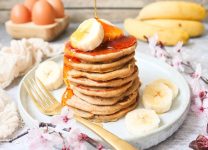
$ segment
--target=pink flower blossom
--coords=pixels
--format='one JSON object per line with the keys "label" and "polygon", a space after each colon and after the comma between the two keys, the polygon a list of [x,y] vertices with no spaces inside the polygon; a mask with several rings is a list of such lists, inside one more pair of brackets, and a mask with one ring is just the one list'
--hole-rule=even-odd
{"label": "pink flower blossom", "polygon": [[197,64],[195,72],[193,74],[192,72],[192,76],[191,74],[192,78],[196,79],[200,79],[202,71],[201,65],[199,64]]}
{"label": "pink flower blossom", "polygon": [[189,81],[193,96],[193,98],[196,97],[200,97],[200,93],[203,94],[200,92],[207,91],[204,89],[206,88],[202,86],[200,82],[201,72],[201,65],[198,64],[195,71],[194,72],[193,74],[192,72],[191,79],[190,81]]}
{"label": "pink flower blossom", "polygon": [[168,55],[168,53],[160,47],[158,46],[156,47],[155,48],[155,57],[158,58],[159,58],[164,61],[167,61]]}
{"label": "pink flower blossom", "polygon": [[183,43],[184,42],[180,41],[173,47],[173,52],[178,53],[180,53],[183,45]]}
{"label": "pink flower blossom", "polygon": [[80,137],[81,133],[80,133],[79,129],[72,128],[72,129],[65,137],[65,142],[64,146],[65,148],[69,148],[71,150],[86,150],[86,146],[83,141],[84,140],[80,139]]}
{"label": "pink flower blossom", "polygon": [[183,61],[181,55],[175,55],[172,57],[171,66],[180,71],[184,71],[184,68],[182,64]]}
{"label": "pink flower blossom", "polygon": [[195,98],[191,107],[192,111],[196,112],[198,114],[203,113],[201,112],[205,112],[204,111],[203,103],[200,98],[196,97],[198,98]]}
{"label": "pink flower blossom", "polygon": [[29,130],[28,138],[29,142],[29,149],[32,150],[51,150],[55,149],[56,146],[62,145],[63,141],[59,136],[54,134],[50,134],[42,128],[37,128]]}
{"label": "pink flower blossom", "polygon": [[155,52],[155,48],[157,45],[158,39],[158,35],[156,34],[153,36],[148,38],[148,41],[150,49],[153,55]]}
{"label": "pink flower blossom", "polygon": [[60,115],[56,115],[51,118],[51,123],[57,126],[56,127],[56,128],[59,133],[60,131],[58,130],[61,130],[65,128],[69,128],[73,126],[75,124],[75,120],[73,118],[73,113],[68,107],[64,107],[62,110],[61,114]]}
{"label": "pink flower blossom", "polygon": [[164,61],[166,61],[168,56],[168,53],[160,46],[162,45],[158,45],[158,36],[156,33],[155,35],[149,38],[148,37],[149,46],[151,50],[152,55],[154,55],[154,57],[162,59]]}
{"label": "pink flower blossom", "polygon": [[193,99],[193,103],[191,107],[192,111],[196,112],[198,114],[205,112],[208,112],[208,97],[205,97],[203,98],[198,95],[198,96]]}

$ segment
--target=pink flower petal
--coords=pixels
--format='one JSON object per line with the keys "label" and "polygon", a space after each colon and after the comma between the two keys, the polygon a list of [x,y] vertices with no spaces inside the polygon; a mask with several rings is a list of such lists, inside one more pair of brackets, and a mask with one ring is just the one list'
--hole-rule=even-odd
{"label": "pink flower petal", "polygon": [[204,98],[206,99],[203,99],[203,107],[206,109],[208,109],[208,98]]}
{"label": "pink flower petal", "polygon": [[197,64],[195,72],[191,75],[193,76],[191,77],[199,79],[201,77],[202,69],[200,64]]}
{"label": "pink flower petal", "polygon": [[173,47],[173,51],[176,52],[180,52],[182,48],[183,44],[183,43],[184,42],[180,41]]}

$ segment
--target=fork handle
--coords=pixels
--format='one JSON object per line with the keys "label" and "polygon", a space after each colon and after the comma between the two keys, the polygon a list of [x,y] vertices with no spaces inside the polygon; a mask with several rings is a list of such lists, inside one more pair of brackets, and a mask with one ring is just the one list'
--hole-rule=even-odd
{"label": "fork handle", "polygon": [[128,143],[118,137],[110,132],[99,126],[87,120],[80,117],[76,116],[76,120],[87,127],[88,128],[93,131],[98,135],[104,140],[108,143],[114,148],[117,150],[139,150],[137,149]]}

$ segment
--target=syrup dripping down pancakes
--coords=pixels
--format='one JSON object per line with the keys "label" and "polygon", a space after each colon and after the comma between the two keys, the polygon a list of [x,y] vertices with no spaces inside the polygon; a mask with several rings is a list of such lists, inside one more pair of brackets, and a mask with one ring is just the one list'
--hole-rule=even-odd
{"label": "syrup dripping down pancakes", "polygon": [[97,20],[102,26],[104,34],[103,39],[99,46],[89,51],[88,50],[84,50],[74,47],[70,40],[66,43],[64,54],[64,80],[67,86],[66,90],[63,96],[62,103],[66,105],[72,109],[76,115],[80,116],[84,118],[92,120],[96,122],[104,122],[115,121],[123,117],[128,112],[132,110],[137,106],[138,102],[139,94],[138,92],[141,84],[138,75],[139,70],[135,63],[134,57],[137,41],[135,37],[131,36],[125,36],[121,30],[112,24],[101,20]]}

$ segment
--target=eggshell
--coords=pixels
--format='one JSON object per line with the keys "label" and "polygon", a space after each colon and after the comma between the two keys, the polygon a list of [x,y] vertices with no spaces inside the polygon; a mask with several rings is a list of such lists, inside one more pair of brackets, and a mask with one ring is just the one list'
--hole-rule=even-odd
{"label": "eggshell", "polygon": [[26,23],[31,21],[31,14],[27,7],[26,7],[22,4],[17,4],[12,8],[10,18],[12,21],[12,22],[17,24]]}
{"label": "eggshell", "polygon": [[24,4],[31,12],[32,10],[32,9],[34,5],[37,1],[38,0],[25,0]]}
{"label": "eggshell", "polygon": [[40,25],[44,25],[53,24],[55,21],[55,12],[52,6],[45,0],[40,0],[36,2],[33,7],[32,12],[32,20],[35,24]]}
{"label": "eggshell", "polygon": [[64,16],[64,6],[61,0],[49,0],[47,1],[51,4],[55,11],[55,14],[56,18],[63,18]]}

